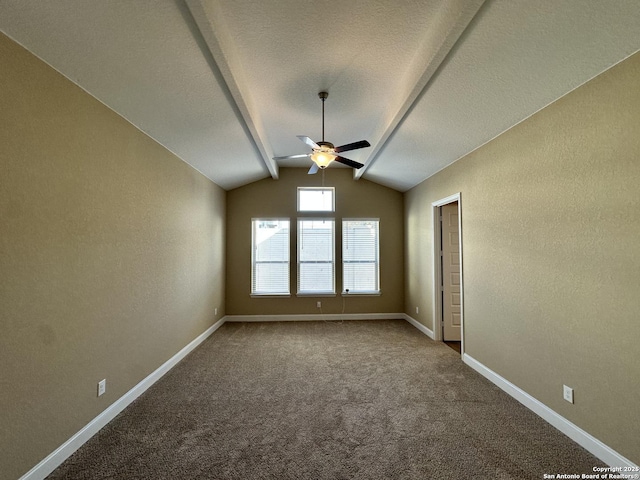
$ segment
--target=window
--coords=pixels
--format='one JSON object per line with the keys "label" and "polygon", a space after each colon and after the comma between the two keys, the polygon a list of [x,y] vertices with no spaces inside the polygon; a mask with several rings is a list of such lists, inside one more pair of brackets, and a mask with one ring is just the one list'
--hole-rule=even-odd
{"label": "window", "polygon": [[334,241],[334,219],[298,219],[298,294],[335,294]]}
{"label": "window", "polygon": [[252,266],[251,295],[286,295],[290,294],[289,285],[289,219],[252,219]]}
{"label": "window", "polygon": [[344,292],[348,289],[350,293],[367,293],[376,294],[380,292],[379,283],[379,219],[352,219],[343,221],[342,238],[343,248],[342,252],[343,260],[343,280]]}
{"label": "window", "polygon": [[332,187],[298,187],[298,211],[317,212],[331,212],[335,211],[335,204],[334,197],[335,189]]}

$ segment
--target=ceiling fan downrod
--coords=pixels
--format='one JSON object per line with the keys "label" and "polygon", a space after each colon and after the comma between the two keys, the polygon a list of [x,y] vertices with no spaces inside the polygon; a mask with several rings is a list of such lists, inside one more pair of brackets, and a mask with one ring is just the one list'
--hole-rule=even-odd
{"label": "ceiling fan downrod", "polygon": [[328,92],[324,91],[320,91],[318,95],[322,102],[322,142],[324,142],[325,136],[325,118],[324,107],[325,101],[328,97]]}

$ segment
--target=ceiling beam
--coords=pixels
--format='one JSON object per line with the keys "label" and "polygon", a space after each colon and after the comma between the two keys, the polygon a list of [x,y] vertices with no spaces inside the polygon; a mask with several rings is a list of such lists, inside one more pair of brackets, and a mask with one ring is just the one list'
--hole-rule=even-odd
{"label": "ceiling beam", "polygon": [[251,96],[242,79],[242,67],[234,54],[232,38],[221,21],[222,16],[217,1],[213,0],[208,0],[205,6],[201,0],[186,0],[186,4],[219,71],[246,128],[249,135],[272,177],[277,180],[279,176],[278,164],[273,160],[273,151],[266,139],[266,135],[260,119],[252,105]]}
{"label": "ceiling beam", "polygon": [[356,180],[362,177],[368,168],[374,163],[394,132],[399,126],[428,87],[429,83],[482,6],[486,0],[457,0],[453,2],[444,2],[444,6],[438,13],[438,18],[434,21],[435,29],[431,31],[422,47],[415,55],[416,63],[423,59],[423,63],[413,66],[414,74],[409,76],[408,81],[413,82],[413,86],[410,85],[400,93],[409,92],[404,98],[400,98],[395,102],[389,102],[390,105],[400,105],[399,109],[391,113],[390,117],[384,121],[380,129],[374,136],[373,146],[364,162],[364,167],[354,171],[354,176]]}

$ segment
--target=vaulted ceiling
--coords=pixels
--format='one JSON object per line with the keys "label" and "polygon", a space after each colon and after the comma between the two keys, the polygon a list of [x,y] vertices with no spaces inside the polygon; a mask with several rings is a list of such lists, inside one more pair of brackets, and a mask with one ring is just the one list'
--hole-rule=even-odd
{"label": "vaulted ceiling", "polygon": [[0,30],[22,45],[226,190],[266,177],[277,178],[280,166],[309,167],[309,158],[276,161],[272,158],[311,151],[295,135],[306,135],[319,142],[322,138],[320,91],[327,91],[325,139],[337,145],[367,139],[372,147],[345,153],[347,157],[366,165],[353,174],[402,191],[407,190],[640,49],[640,2],[634,0],[77,0],[1,0],[0,5]]}

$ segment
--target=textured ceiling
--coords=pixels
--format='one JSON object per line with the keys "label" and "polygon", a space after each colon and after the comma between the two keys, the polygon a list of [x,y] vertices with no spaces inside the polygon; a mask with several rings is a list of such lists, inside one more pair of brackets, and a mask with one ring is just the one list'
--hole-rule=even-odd
{"label": "textured ceiling", "polygon": [[271,175],[277,179],[279,166],[310,166],[309,158],[274,162],[271,157],[310,152],[295,136],[304,134],[321,141],[321,104],[316,93],[327,90],[325,137],[336,145],[367,139],[373,146],[344,155],[366,165],[354,175],[405,191],[601,72],[640,49],[640,3],[635,0],[371,0],[282,0],[265,2],[253,0],[1,0],[0,5],[0,29],[225,189],[230,189]]}

